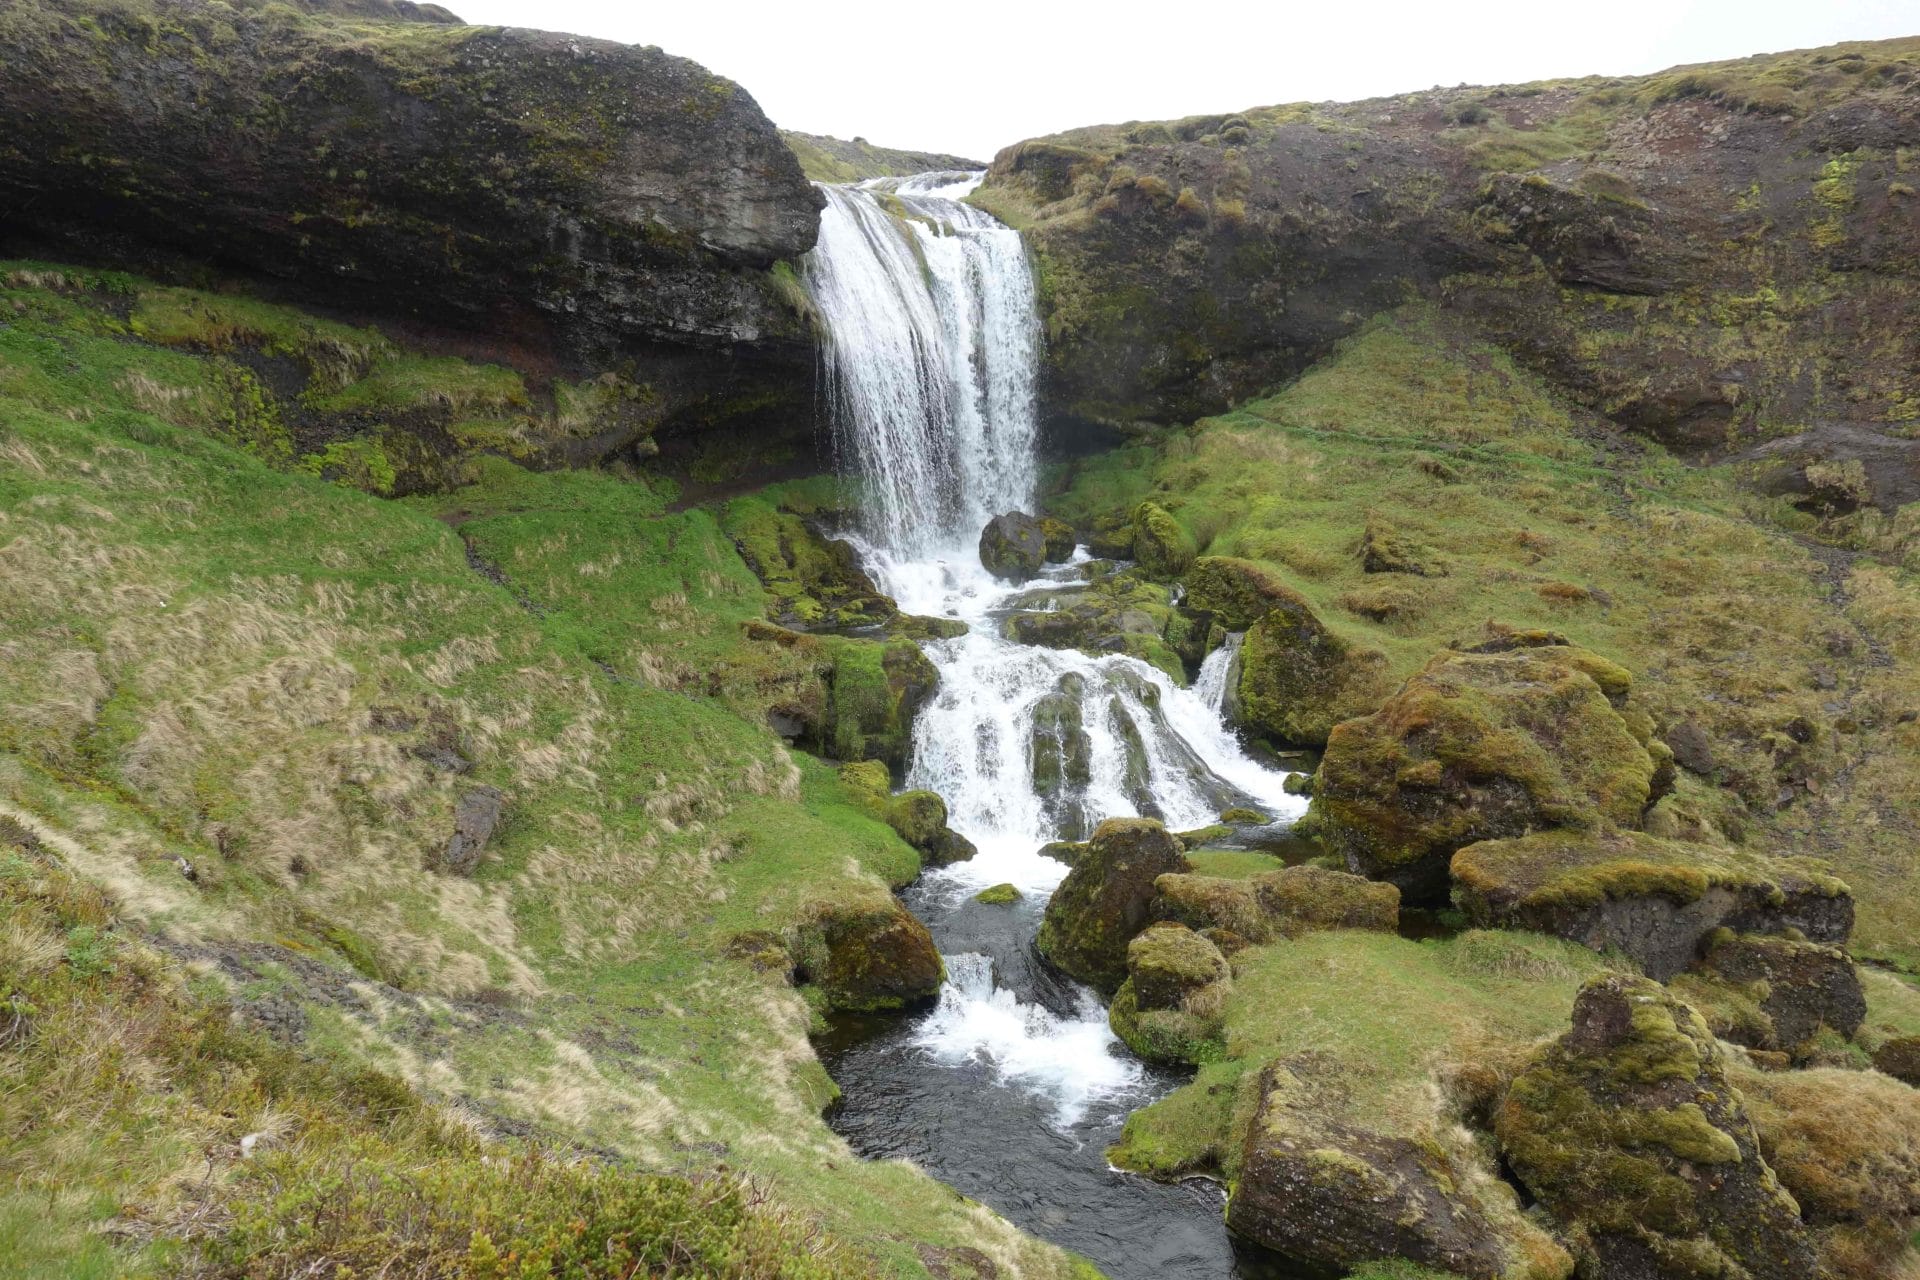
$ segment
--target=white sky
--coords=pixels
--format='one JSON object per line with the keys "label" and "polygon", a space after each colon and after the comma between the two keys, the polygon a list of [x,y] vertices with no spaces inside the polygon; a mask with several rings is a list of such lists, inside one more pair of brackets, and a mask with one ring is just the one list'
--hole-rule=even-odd
{"label": "white sky", "polygon": [[1540,0],[1312,0],[1157,0],[1154,4],[984,0],[671,0],[442,0],[469,23],[539,27],[662,47],[743,84],[779,126],[990,160],[1000,146],[1079,125],[1168,118],[1294,101],[1352,100],[1458,83],[1491,84],[1589,74],[1634,75],[1677,65],[1853,40],[1920,35],[1920,0],[1616,0],[1603,4]]}

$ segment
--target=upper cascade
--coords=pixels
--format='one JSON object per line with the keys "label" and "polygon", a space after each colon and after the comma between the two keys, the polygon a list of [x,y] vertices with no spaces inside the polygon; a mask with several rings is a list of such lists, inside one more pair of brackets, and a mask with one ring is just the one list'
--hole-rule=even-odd
{"label": "upper cascade", "polygon": [[949,172],[870,180],[855,186],[823,186],[827,201],[816,246],[804,261],[803,281],[825,325],[822,359],[836,454],[865,487],[862,505],[871,540],[899,555],[918,557],[968,544],[991,514],[1030,505],[1035,483],[1034,371],[1040,349],[1034,279],[1019,234],[962,200],[982,179],[979,173]]}

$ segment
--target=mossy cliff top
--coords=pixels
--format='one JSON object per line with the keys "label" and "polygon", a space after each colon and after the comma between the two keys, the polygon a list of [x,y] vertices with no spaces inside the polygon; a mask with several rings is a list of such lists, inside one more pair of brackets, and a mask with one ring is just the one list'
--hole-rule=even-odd
{"label": "mossy cliff top", "polygon": [[605,353],[647,342],[721,346],[803,335],[766,269],[811,247],[821,199],[755,103],[739,86],[659,50],[541,32],[300,12],[280,4],[198,5],[165,0],[62,0],[10,6],[0,23],[0,112],[11,122],[0,148],[0,233],[135,265],[171,257],[247,270],[362,311],[388,310],[471,330],[517,323],[530,346],[552,332],[565,352]]}
{"label": "mossy cliff top", "polygon": [[[1920,137],[1920,38],[1780,54],[1641,77],[1426,91],[1353,104],[1298,104],[1175,121],[1096,127],[1024,142],[1000,152],[976,201],[1026,230],[1039,264],[1049,341],[1043,397],[1054,415],[1121,425],[1185,422],[1245,400],[1298,373],[1369,316],[1418,295],[1438,302],[1589,406],[1625,425],[1696,450],[1724,450],[1758,438],[1797,438],[1814,454],[1840,446],[1819,425],[1844,422],[1884,439],[1920,414],[1909,339],[1920,311],[1920,225],[1910,164]],[[1892,463],[1866,487],[1882,505],[1920,494],[1904,467]]]}
{"label": "mossy cliff top", "polygon": [[904,176],[933,171],[979,171],[987,167],[984,163],[949,154],[922,152],[877,146],[862,138],[848,140],[781,129],[780,136],[795,155],[808,179],[825,183],[849,183],[877,177]]}

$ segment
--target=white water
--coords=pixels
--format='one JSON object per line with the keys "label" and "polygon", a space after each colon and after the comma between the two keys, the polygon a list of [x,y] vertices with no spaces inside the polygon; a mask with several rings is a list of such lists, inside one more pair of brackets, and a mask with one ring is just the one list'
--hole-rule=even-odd
{"label": "white water", "polygon": [[[1036,850],[1057,838],[1082,838],[1102,818],[1148,813],[1177,831],[1207,825],[1228,806],[1252,804],[1279,818],[1300,814],[1306,802],[1283,792],[1283,776],[1250,759],[1220,721],[1230,651],[1211,654],[1191,690],[1137,659],[1017,645],[1003,638],[1000,619],[1028,589],[1069,590],[1079,586],[1084,553],[1035,582],[1012,587],[989,576],[977,557],[978,532],[992,514],[1031,507],[1035,479],[1033,382],[1038,329],[1031,278],[1018,235],[958,200],[978,182],[978,175],[925,175],[826,190],[830,202],[803,277],[828,329],[825,359],[841,461],[865,486],[864,532],[852,536],[877,584],[909,613],[964,619],[968,634],[924,646],[942,678],[937,696],[918,714],[907,786],[935,790],[947,801],[951,826],[975,842],[976,857],[926,875],[928,897],[949,908],[990,884],[1013,883],[1027,896],[1045,898],[1068,871]],[[1002,1082],[1050,1097],[1059,1125],[1072,1126],[1099,1102],[1144,1103],[1145,1072],[1119,1045],[1096,998],[1084,992],[1068,1017],[997,988],[986,956],[947,955],[949,975],[937,1008],[917,1027],[916,1044],[936,1063],[988,1062]],[[1084,736],[1085,781],[1048,799],[1033,778],[1034,718],[1043,705],[1074,708]],[[908,218],[888,212],[895,199]]]}

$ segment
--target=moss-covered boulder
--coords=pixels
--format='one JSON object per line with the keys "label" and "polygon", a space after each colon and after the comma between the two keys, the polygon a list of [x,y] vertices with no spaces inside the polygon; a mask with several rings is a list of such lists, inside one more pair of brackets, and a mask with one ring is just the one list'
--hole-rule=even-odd
{"label": "moss-covered boulder", "polygon": [[1045,557],[1048,562],[1060,563],[1070,560],[1078,544],[1078,540],[1072,525],[1055,517],[1041,516],[1038,521],[1045,545]]}
{"label": "moss-covered boulder", "polygon": [[986,905],[1010,905],[1022,900],[1024,896],[1018,888],[1011,883],[1001,883],[982,890],[974,895],[972,901]]}
{"label": "moss-covered boulder", "polygon": [[1198,558],[1183,579],[1189,607],[1210,612],[1230,631],[1245,631],[1272,610],[1311,612],[1304,598],[1269,569],[1250,560],[1220,556],[1206,556]]}
{"label": "moss-covered boulder", "polygon": [[888,824],[907,843],[922,854],[924,864],[938,866],[971,859],[977,851],[971,842],[949,827],[946,804],[938,794],[928,790],[913,790],[891,794],[891,779],[886,765],[878,761],[862,761],[841,766],[840,777],[852,797],[864,811]]}
{"label": "moss-covered boulder", "polygon": [[1167,874],[1156,880],[1155,916],[1197,929],[1223,929],[1253,944],[1269,943],[1314,930],[1352,928],[1394,931],[1398,924],[1399,892],[1393,885],[1311,865],[1299,865],[1239,878],[1192,874]]}
{"label": "moss-covered boulder", "polygon": [[816,984],[831,1009],[866,1012],[896,1010],[924,1003],[936,996],[945,971],[928,928],[900,903],[890,897],[882,902],[860,901],[817,905],[798,934],[796,980]]}
{"label": "moss-covered boulder", "polygon": [[1190,624],[1172,606],[1167,586],[1143,579],[1137,571],[1102,576],[1086,586],[1024,595],[1002,623],[1005,636],[1018,643],[1058,649],[1075,649],[1092,655],[1125,654],[1139,658],[1184,683],[1186,667],[1168,636],[1177,634],[1185,644]]}
{"label": "moss-covered boulder", "polygon": [[1068,975],[1112,993],[1127,977],[1127,949],[1134,936],[1150,922],[1156,879],[1163,874],[1190,870],[1179,844],[1161,823],[1150,819],[1109,819],[1101,823],[1049,901],[1036,942],[1043,957]]}
{"label": "moss-covered boulder", "polygon": [[901,638],[882,643],[831,638],[832,663],[828,677],[828,703],[822,745],[828,753],[841,760],[881,760],[896,769],[903,768],[910,750],[913,717],[938,686],[939,672],[914,641]]}
{"label": "moss-covered boulder", "polygon": [[1853,923],[1851,892],[1819,863],[1801,859],[1773,859],[1739,850],[1663,839],[1636,832],[1547,831],[1515,839],[1480,842],[1460,850],[1452,860],[1455,903],[1478,925],[1527,929],[1567,938],[1599,950],[1617,949],[1632,957],[1649,976],[1664,980],[1688,968],[1715,929],[1773,935],[1792,928],[1818,943],[1844,944]]}
{"label": "moss-covered boulder", "polygon": [[1647,978],[1616,975],[1591,981],[1576,998],[1571,1031],[1539,1051],[1515,1078],[1495,1119],[1500,1146],[1516,1176],[1560,1224],[1575,1250],[1582,1277],[1743,1275],[1759,1280],[1812,1280],[1815,1254],[1796,1205],[1765,1160],[1742,1096],[1728,1076],[1725,1058],[1707,1025],[1693,1009]]}
{"label": "moss-covered boulder", "polygon": [[979,540],[978,551],[983,566],[996,577],[1013,582],[1023,582],[1033,578],[1048,558],[1046,534],[1039,519],[1017,511],[993,516],[984,527]]}
{"label": "moss-covered boulder", "polygon": [[890,624],[900,616],[895,602],[878,589],[864,570],[852,545],[843,540],[825,538],[799,514],[781,509],[761,496],[738,498],[725,508],[723,527],[768,591],[768,616],[790,628],[849,628]]}
{"label": "moss-covered boulder", "polygon": [[[1439,1146],[1337,1120],[1342,1080],[1309,1054],[1268,1066],[1259,1078],[1257,1109],[1247,1130],[1226,1218],[1232,1231],[1309,1268],[1347,1270],[1363,1263],[1399,1258],[1432,1270],[1484,1280],[1564,1275],[1565,1257],[1547,1241],[1503,1234],[1461,1187],[1461,1174]],[[1528,1259],[1529,1246],[1535,1246],[1546,1269]]]}
{"label": "moss-covered boulder", "polygon": [[1705,940],[1705,954],[1691,971],[1673,980],[1674,989],[1695,1004],[1719,1038],[1760,1050],[1788,1053],[1796,1062],[1806,1059],[1816,1037],[1824,1028],[1850,1039],[1866,1018],[1867,1005],[1857,970],[1845,950],[1787,937],[1736,934],[1730,930],[1718,930]]}
{"label": "moss-covered boulder", "polygon": [[1656,761],[1608,693],[1624,699],[1630,679],[1623,670],[1593,654],[1567,645],[1478,654],[1447,651],[1435,657],[1372,715],[1344,722],[1332,730],[1316,781],[1312,809],[1324,840],[1358,873],[1394,881],[1413,897],[1432,898],[1443,892],[1450,856],[1465,845],[1554,827],[1636,826],[1650,798]]}
{"label": "moss-covered boulder", "polygon": [[1250,626],[1235,661],[1235,674],[1230,679],[1225,710],[1232,721],[1289,746],[1318,746],[1326,743],[1335,723],[1373,711],[1390,692],[1382,653],[1356,645],[1326,628],[1296,592],[1273,598],[1272,607]]}
{"label": "moss-covered boulder", "polygon": [[1116,1035],[1140,1056],[1153,1061],[1196,1063],[1212,1055],[1222,1027],[1222,1016],[1232,980],[1229,962],[1210,940],[1180,924],[1164,922],[1152,925],[1134,937],[1127,947],[1127,978],[1116,993],[1109,1009],[1109,1022]]}
{"label": "moss-covered boulder", "polygon": [[1734,1082],[1746,1098],[1763,1157],[1798,1204],[1803,1219],[1813,1230],[1825,1277],[1897,1277],[1920,1219],[1920,1091],[1875,1072],[1837,1069],[1768,1073],[1737,1069]]}
{"label": "moss-covered boulder", "polygon": [[1874,1048],[1871,1059],[1875,1069],[1912,1087],[1920,1088],[1920,1036],[1907,1035],[1886,1038]]}
{"label": "moss-covered boulder", "polygon": [[1131,518],[1133,557],[1147,575],[1160,579],[1179,578],[1193,564],[1197,551],[1193,538],[1172,515],[1155,502],[1145,502],[1136,507]]}

